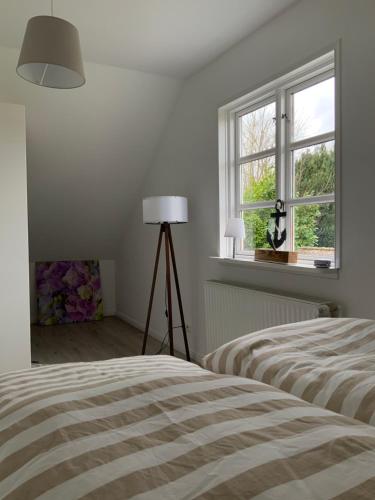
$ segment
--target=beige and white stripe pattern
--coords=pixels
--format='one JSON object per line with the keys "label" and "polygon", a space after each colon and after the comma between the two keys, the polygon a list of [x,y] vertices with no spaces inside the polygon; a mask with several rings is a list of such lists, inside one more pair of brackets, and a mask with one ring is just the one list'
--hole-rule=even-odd
{"label": "beige and white stripe pattern", "polygon": [[322,318],[275,327],[249,334],[224,345],[204,358],[202,363],[204,367],[215,372],[237,375],[261,381],[288,392],[315,404],[371,424],[375,426],[375,321],[349,318]]}
{"label": "beige and white stripe pattern", "polygon": [[216,374],[167,355],[119,359],[94,363],[83,363],[43,367],[0,375],[0,498],[10,500],[132,499],[143,500],[283,498],[300,500],[338,498],[346,499],[371,498],[375,485],[375,429],[363,423],[337,415],[265,384],[244,378]]}

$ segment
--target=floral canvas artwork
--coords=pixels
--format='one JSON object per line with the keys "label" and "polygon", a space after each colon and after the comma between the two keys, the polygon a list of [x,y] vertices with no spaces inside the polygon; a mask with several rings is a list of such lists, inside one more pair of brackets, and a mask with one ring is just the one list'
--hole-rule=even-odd
{"label": "floral canvas artwork", "polygon": [[38,324],[43,325],[49,325],[98,320],[103,319],[103,306],[99,262],[95,260],[87,260],[83,261],[40,262],[36,263],[36,286],[38,309]]}

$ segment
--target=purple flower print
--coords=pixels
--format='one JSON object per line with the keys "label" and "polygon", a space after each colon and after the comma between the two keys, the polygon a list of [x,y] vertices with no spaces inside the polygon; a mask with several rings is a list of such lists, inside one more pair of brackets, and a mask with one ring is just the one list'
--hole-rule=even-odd
{"label": "purple flower print", "polygon": [[38,310],[39,324],[54,324],[103,319],[103,309],[99,265],[98,261],[61,261],[59,262],[44,262],[36,264],[36,282],[38,302]]}

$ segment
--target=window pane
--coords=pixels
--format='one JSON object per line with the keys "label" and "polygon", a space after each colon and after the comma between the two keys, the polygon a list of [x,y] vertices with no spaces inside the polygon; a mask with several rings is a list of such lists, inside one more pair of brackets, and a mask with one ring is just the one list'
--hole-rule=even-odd
{"label": "window pane", "polygon": [[296,93],[292,94],[294,115],[293,118],[293,140],[295,141],[329,132],[334,131],[335,127],[335,113],[334,96],[335,94],[334,81],[333,77]]}
{"label": "window pane", "polygon": [[335,189],[335,168],[334,145],[334,141],[328,142],[296,150],[292,152],[293,175],[293,196],[297,198],[334,193]]}
{"label": "window pane", "polygon": [[242,116],[240,119],[240,157],[245,156],[267,150],[275,147],[275,123],[274,118],[276,115],[275,101],[254,111]]}
{"label": "window pane", "polygon": [[242,243],[243,247],[242,249],[246,251],[252,250],[256,248],[270,248],[270,245],[268,244],[266,235],[271,212],[274,210],[271,208],[266,208],[264,209],[244,210],[241,215],[244,220],[245,226],[246,236]]}
{"label": "window pane", "polygon": [[328,203],[326,204],[304,205],[293,207],[294,231],[294,247],[298,254],[299,259],[328,259],[334,262],[335,242],[335,203]]}
{"label": "window pane", "polygon": [[275,161],[275,157],[271,156],[263,159],[240,165],[240,179],[241,203],[246,204],[261,201],[276,200],[276,184]]}

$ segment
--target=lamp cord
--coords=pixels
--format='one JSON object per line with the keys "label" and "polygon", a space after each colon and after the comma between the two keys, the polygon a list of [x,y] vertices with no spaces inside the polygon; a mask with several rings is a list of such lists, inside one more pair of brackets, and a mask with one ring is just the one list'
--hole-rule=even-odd
{"label": "lamp cord", "polygon": [[[165,346],[165,342],[169,332],[167,330],[163,338],[159,349],[156,351],[155,355],[159,355],[163,352],[164,348],[168,346],[168,342]],[[164,300],[165,312],[165,316],[168,322],[168,316],[167,297],[167,285],[165,281]],[[179,326],[172,326],[173,330],[177,329],[182,327],[182,325],[177,325]]]}

